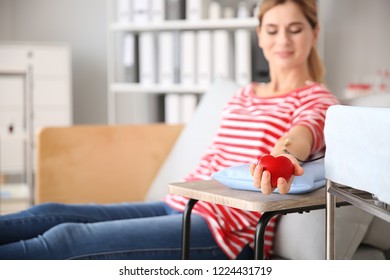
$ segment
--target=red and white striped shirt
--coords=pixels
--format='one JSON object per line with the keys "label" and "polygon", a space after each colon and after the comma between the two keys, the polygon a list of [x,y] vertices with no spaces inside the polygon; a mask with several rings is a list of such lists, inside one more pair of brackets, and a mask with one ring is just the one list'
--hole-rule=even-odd
{"label": "red and white striped shirt", "polygon": [[[190,173],[184,180],[186,181],[205,180],[210,179],[211,175],[217,171],[231,166],[250,163],[257,159],[260,155],[269,154],[276,141],[296,125],[303,125],[309,128],[312,133],[314,140],[312,154],[322,151],[324,147],[323,131],[326,111],[330,106],[338,103],[337,99],[326,89],[319,84],[315,84],[293,91],[281,96],[266,98],[257,97],[254,92],[255,82],[243,87],[232,97],[223,110],[221,123],[213,142],[206,153],[202,158],[197,168]],[[234,259],[247,244],[253,247],[256,224],[261,216],[261,213],[242,210],[200,201],[193,207],[193,212],[202,216],[207,222],[216,241],[229,258]],[[271,255],[275,228],[275,218],[268,223],[266,230],[264,253],[266,257]],[[171,207],[183,211],[189,199],[179,196],[169,194],[164,199]]]}

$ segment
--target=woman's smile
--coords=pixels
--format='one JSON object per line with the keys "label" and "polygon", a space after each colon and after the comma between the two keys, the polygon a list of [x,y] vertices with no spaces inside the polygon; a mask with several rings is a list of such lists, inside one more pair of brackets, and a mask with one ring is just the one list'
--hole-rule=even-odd
{"label": "woman's smile", "polygon": [[274,53],[279,57],[283,59],[289,58],[289,57],[293,56],[294,52],[292,51],[278,51]]}

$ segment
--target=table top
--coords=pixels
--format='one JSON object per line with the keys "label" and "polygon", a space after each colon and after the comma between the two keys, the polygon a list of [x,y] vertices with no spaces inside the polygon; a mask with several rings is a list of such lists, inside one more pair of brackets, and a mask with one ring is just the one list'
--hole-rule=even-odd
{"label": "table top", "polygon": [[283,195],[276,193],[265,195],[260,192],[253,191],[237,190],[227,187],[215,180],[205,180],[202,181],[170,183],[168,187],[170,193],[190,198],[214,203],[245,210],[263,212],[275,211],[312,206],[321,205],[325,205],[326,188],[321,188],[312,192],[303,194],[287,194]]}

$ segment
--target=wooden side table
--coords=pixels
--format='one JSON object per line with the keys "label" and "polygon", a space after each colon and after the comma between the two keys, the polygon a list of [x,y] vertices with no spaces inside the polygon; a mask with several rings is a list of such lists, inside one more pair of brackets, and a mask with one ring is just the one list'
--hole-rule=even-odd
{"label": "wooden side table", "polygon": [[325,208],[325,188],[321,188],[315,191],[309,193],[298,195],[292,194],[282,195],[275,193],[269,195],[265,195],[259,192],[250,191],[236,190],[227,187],[215,180],[173,183],[169,184],[169,192],[173,194],[184,196],[190,199],[183,214],[183,229],[182,252],[182,259],[188,259],[190,247],[190,228],[191,222],[190,220],[192,208],[199,200],[250,211],[255,211],[263,213],[256,226],[255,241],[255,259],[264,259],[264,238],[266,225],[272,217],[281,214],[310,212],[309,211]]}

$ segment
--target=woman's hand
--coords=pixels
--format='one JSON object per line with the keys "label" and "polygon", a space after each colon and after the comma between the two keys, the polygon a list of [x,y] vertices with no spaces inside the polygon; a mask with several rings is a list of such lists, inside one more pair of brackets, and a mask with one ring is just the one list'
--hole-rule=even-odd
{"label": "woman's hand", "polygon": [[[271,175],[269,171],[265,170],[260,164],[256,164],[252,163],[250,166],[250,172],[254,179],[254,187],[261,189],[262,193],[269,194],[273,192],[275,188],[271,186]],[[280,194],[285,194],[289,192],[290,188],[295,176],[301,176],[304,172],[303,168],[299,164],[298,160],[293,156],[289,154],[278,155],[283,156],[291,160],[294,166],[294,171],[293,175],[287,182],[283,177],[279,177],[277,181],[277,187]]]}

